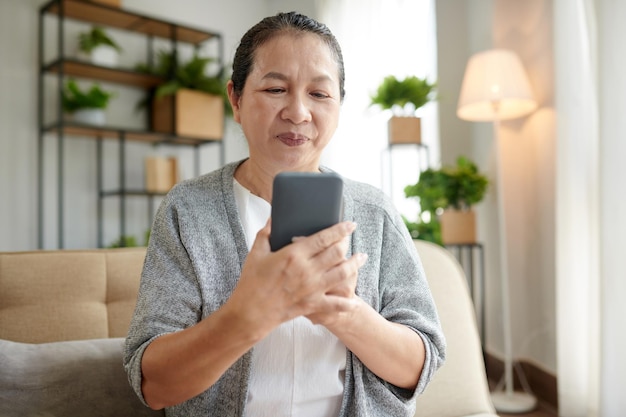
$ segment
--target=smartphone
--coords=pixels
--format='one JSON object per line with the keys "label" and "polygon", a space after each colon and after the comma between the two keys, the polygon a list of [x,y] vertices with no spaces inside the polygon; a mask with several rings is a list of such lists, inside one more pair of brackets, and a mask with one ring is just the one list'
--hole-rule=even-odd
{"label": "smartphone", "polygon": [[334,173],[286,172],[277,174],[273,182],[273,191],[271,215],[271,228],[270,243],[272,251],[276,251],[292,242],[293,237],[308,236],[333,225],[341,221],[343,213],[343,182],[340,176]]}

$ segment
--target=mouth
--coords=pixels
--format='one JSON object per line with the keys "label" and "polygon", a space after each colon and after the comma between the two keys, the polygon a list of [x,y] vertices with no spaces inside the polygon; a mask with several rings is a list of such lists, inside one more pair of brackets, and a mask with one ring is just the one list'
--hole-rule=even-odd
{"label": "mouth", "polygon": [[303,135],[291,132],[286,132],[288,133],[283,133],[276,135],[276,138],[284,144],[291,147],[303,145],[311,139]]}

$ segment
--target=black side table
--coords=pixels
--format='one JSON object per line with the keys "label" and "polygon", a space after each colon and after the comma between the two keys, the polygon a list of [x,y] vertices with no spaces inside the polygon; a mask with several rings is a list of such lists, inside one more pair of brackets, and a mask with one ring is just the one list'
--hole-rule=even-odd
{"label": "black side table", "polygon": [[476,313],[482,348],[485,349],[485,286],[484,251],[482,243],[470,243],[466,244],[446,244],[445,247],[454,255],[461,265],[465,273]]}

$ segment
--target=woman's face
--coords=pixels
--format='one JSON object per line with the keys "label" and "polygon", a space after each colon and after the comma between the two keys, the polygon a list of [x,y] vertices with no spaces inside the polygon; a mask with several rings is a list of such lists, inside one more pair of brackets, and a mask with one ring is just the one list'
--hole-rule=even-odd
{"label": "woman's face", "polygon": [[337,127],[340,110],[340,99],[338,67],[327,45],[315,34],[304,33],[296,35],[290,34],[279,35],[257,48],[252,69],[247,79],[241,97],[233,95],[231,82],[228,88],[230,100],[233,107],[235,121],[240,123],[249,146],[250,162],[273,174],[283,171],[317,171],[322,151],[329,142]]}

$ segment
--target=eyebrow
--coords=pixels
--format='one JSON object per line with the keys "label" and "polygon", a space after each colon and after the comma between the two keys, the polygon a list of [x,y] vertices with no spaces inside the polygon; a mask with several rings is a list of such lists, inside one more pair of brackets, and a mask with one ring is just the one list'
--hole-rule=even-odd
{"label": "eyebrow", "polygon": [[[274,79],[284,81],[288,81],[288,77],[282,73],[271,71],[266,74],[261,78],[264,79]],[[333,81],[331,77],[327,75],[321,75],[313,78],[313,82]]]}

